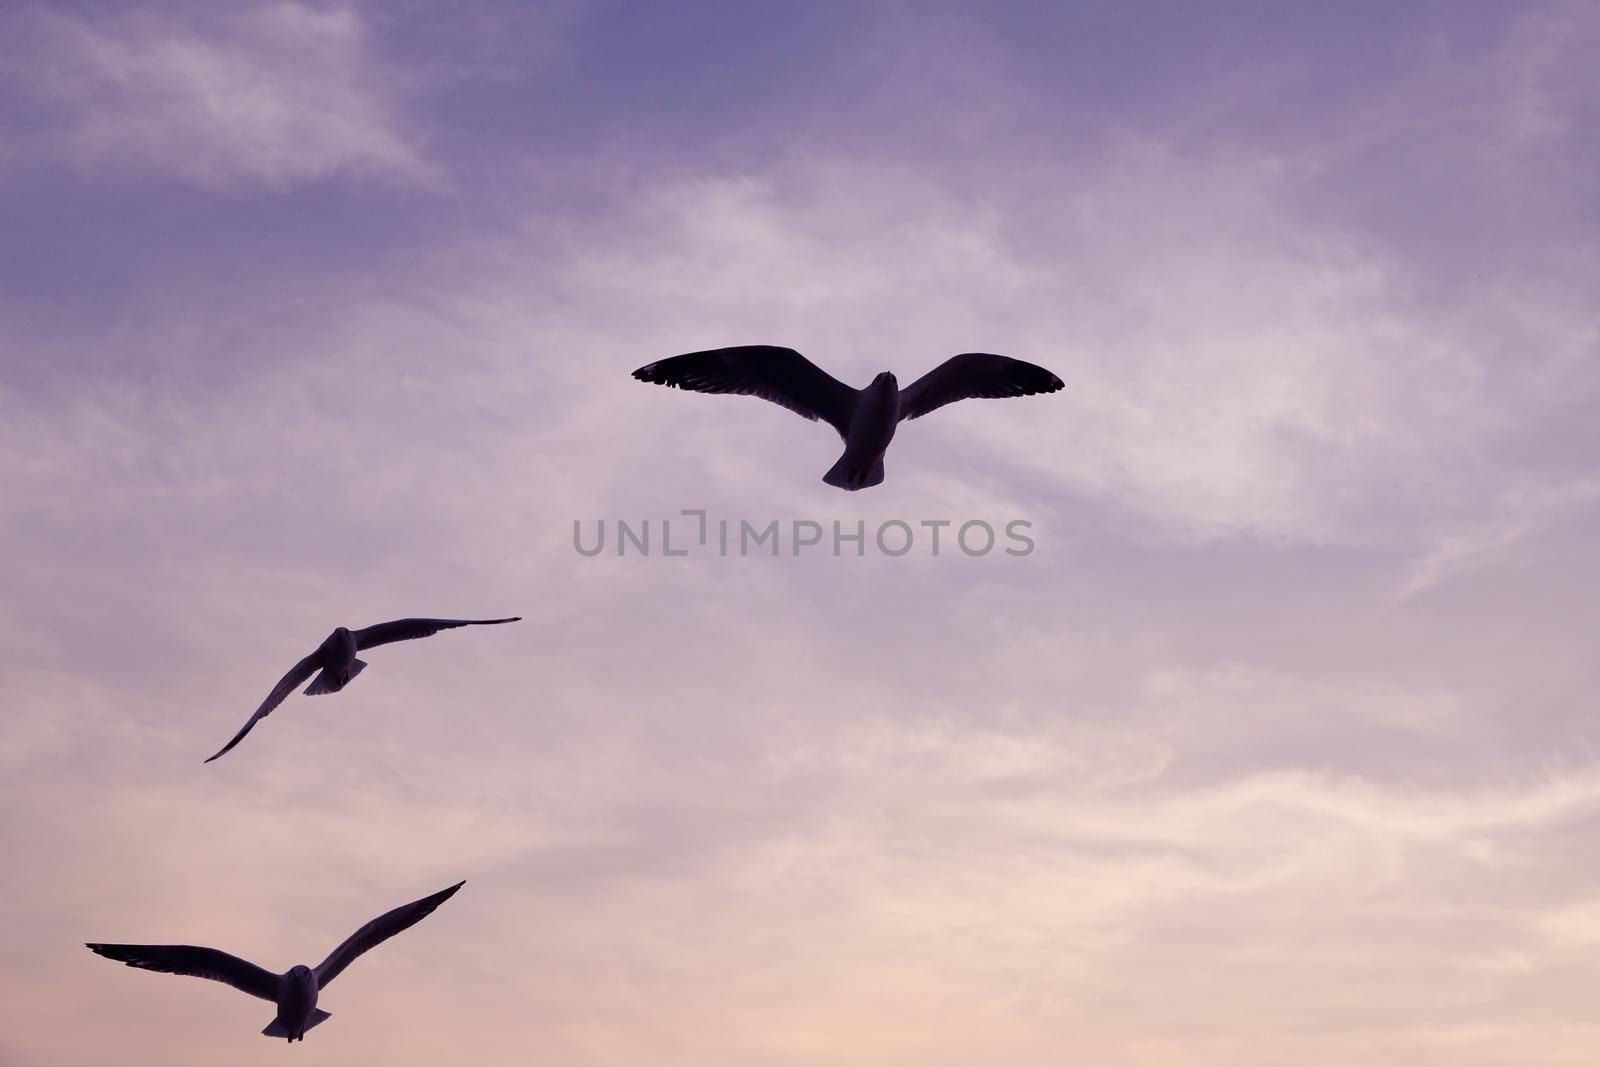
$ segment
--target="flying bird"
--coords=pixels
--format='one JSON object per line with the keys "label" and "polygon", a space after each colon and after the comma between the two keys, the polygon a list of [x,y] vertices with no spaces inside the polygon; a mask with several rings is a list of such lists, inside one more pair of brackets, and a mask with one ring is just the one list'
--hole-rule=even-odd
{"label": "flying bird", "polygon": [[902,390],[892,372],[879,373],[865,389],[856,390],[832,377],[791,348],[753,344],[689,353],[651,363],[632,372],[638,380],[699,392],[751,395],[776,403],[813,421],[820,419],[833,426],[845,443],[844,453],[822,479],[829,485],[852,491],[877,485],[884,480],[883,456],[901,420],[918,418],[955,401],[972,398],[999,398],[1056,392],[1064,386],[1055,374],[1032,363],[988,353],[965,353],[952,357]]}
{"label": "flying bird", "polygon": [[271,713],[296,688],[315,674],[315,678],[304,691],[307,696],[339,692],[368,665],[356,657],[356,652],[386,644],[431,636],[440,630],[472,625],[491,625],[520,621],[520,617],[483,620],[457,620],[422,618],[411,618],[382,623],[352,631],[344,627],[337,627],[317,649],[301,660],[284,675],[246,723],[224,747],[204,762],[210,762],[225,754],[240,742],[259,721]]}
{"label": "flying bird", "polygon": [[332,1014],[317,1008],[319,993],[359,956],[420,921],[458,891],[464,881],[432,895],[394,909],[365,924],[313,968],[298,964],[280,975],[218,949],[183,945],[140,945],[85,943],[94,953],[136,968],[205,978],[220,982],[277,1005],[277,1014],[262,1035],[303,1041],[305,1033]]}

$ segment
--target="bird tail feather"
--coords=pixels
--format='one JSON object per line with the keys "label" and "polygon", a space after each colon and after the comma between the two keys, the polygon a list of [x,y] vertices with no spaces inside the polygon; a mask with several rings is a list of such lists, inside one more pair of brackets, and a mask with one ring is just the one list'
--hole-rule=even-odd
{"label": "bird tail feather", "polygon": [[356,659],[352,663],[348,679],[342,684],[337,677],[324,668],[303,692],[307,695],[319,695],[338,692],[351,681],[367,666],[366,662]]}
{"label": "bird tail feather", "polygon": [[[288,1038],[290,1034],[279,1019],[275,1018],[261,1033],[265,1036],[271,1037]],[[313,1009],[305,1025],[301,1035],[302,1041],[304,1031],[308,1031],[331,1016],[331,1013],[318,1009]]]}
{"label": "bird tail feather", "polygon": [[878,485],[884,480],[885,475],[883,461],[881,456],[869,466],[864,467],[847,464],[846,457],[841,456],[840,460],[824,475],[823,480],[826,484],[846,490],[853,491]]}

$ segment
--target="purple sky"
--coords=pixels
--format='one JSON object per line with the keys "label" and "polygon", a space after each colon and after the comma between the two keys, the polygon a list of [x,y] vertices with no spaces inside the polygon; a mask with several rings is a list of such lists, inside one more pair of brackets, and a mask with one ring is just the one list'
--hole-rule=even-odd
{"label": "purple sky", "polygon": [[[0,14],[0,554],[0,847],[0,1065],[283,1064],[284,1051],[256,1035],[273,1010],[219,985],[124,970],[83,950],[83,940],[211,943],[280,970],[321,955],[376,912],[468,878],[458,898],[342,976],[296,1063],[941,1067],[1079,1062],[1115,1067],[1592,1065],[1600,1055],[1600,741],[1594,700],[1600,537],[1600,12],[1586,4],[515,4],[227,5],[8,4]],[[627,372],[682,350],[755,342],[792,345],[853,385],[980,348],[1044,363],[1068,382],[1054,397],[964,404],[901,428],[881,488],[848,496],[819,482],[838,451],[830,433],[767,404],[646,388]],[[734,520],[1028,519],[1039,547],[1029,558],[579,558],[572,521],[661,519],[695,506]],[[327,702],[295,696],[225,759],[203,767],[279,675],[332,628],[409,615],[524,615],[526,622],[376,651],[359,683]]]}

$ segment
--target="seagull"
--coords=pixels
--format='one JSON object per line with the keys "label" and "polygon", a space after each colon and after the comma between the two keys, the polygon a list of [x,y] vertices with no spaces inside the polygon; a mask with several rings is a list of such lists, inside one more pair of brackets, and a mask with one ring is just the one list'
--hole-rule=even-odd
{"label": "seagull", "polygon": [[856,390],[833,378],[792,348],[753,344],[683,354],[646,365],[633,372],[635,379],[698,392],[752,395],[776,403],[814,421],[819,418],[831,425],[845,442],[844,453],[822,479],[829,485],[853,491],[880,484],[884,479],[883,456],[901,420],[918,418],[952,402],[972,398],[999,398],[1056,392],[1064,386],[1055,374],[1032,363],[989,353],[967,353],[956,355],[901,390],[893,373],[879,373],[865,389]]}
{"label": "seagull", "polygon": [[460,889],[464,881],[432,895],[396,908],[367,923],[331,952],[315,969],[298,964],[280,976],[218,949],[183,945],[138,945],[85,943],[94,953],[136,968],[205,978],[221,982],[256,997],[277,1003],[277,1016],[262,1032],[264,1036],[304,1040],[305,1032],[331,1016],[316,1006],[320,992],[359,956],[420,921]]}
{"label": "seagull", "polygon": [[224,747],[204,762],[210,762],[225,754],[240,742],[259,721],[271,713],[296,688],[314,674],[318,675],[304,691],[307,696],[339,692],[368,665],[355,657],[356,652],[385,644],[431,636],[440,630],[472,625],[491,625],[520,621],[520,617],[483,620],[457,620],[422,618],[410,618],[377,624],[353,631],[341,626],[335,629],[317,649],[304,658],[285,674],[242,728]]}

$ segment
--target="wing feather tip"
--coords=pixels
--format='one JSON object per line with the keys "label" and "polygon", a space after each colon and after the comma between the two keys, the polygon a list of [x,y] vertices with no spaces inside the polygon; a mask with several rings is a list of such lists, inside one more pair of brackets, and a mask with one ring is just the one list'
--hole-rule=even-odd
{"label": "wing feather tip", "polygon": [[465,883],[464,879],[424,899],[429,902],[427,910],[429,914],[454,896]]}

